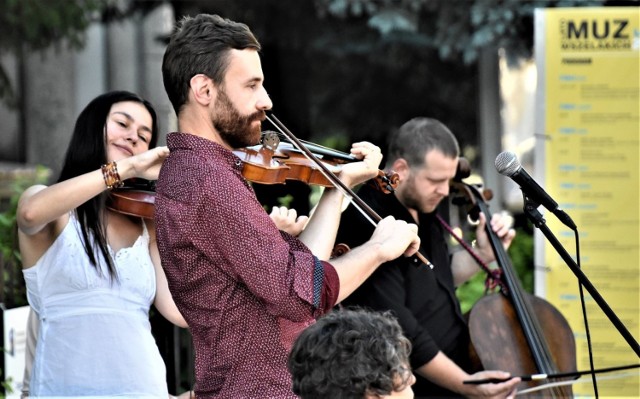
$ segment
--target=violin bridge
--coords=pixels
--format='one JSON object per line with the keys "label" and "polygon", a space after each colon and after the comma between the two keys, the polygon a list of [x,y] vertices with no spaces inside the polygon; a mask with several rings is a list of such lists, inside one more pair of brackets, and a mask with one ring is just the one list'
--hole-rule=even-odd
{"label": "violin bridge", "polygon": [[261,138],[263,148],[266,148],[272,151],[276,151],[279,145],[280,141],[279,136],[278,138],[278,133],[273,131],[264,131],[262,134],[262,140]]}

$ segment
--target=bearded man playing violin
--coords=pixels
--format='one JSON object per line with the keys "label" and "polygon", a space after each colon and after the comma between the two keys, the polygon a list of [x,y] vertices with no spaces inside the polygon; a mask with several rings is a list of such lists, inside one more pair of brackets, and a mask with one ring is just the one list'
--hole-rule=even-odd
{"label": "bearded man playing violin", "polygon": [[[196,380],[194,389],[197,397],[221,397],[238,398],[261,397],[294,398],[287,366],[287,356],[295,338],[303,329],[346,297],[381,264],[402,255],[412,255],[419,245],[416,225],[389,217],[381,221],[367,242],[334,262],[328,262],[338,227],[343,196],[334,189],[326,190],[303,231],[296,237],[279,230],[258,201],[249,183],[242,175],[243,164],[232,149],[258,144],[262,122],[272,103],[263,85],[264,79],[259,56],[260,45],[247,26],[213,15],[202,15],[181,20],[166,49],[162,67],[165,89],[178,116],[179,132],[168,134],[167,141],[171,154],[163,164],[157,183],[156,206],[157,239],[162,262],[174,300],[188,323],[194,343]],[[361,161],[348,164],[341,169],[340,178],[346,185],[353,186],[377,175],[381,155],[378,147],[365,142],[354,144],[351,153]]]}

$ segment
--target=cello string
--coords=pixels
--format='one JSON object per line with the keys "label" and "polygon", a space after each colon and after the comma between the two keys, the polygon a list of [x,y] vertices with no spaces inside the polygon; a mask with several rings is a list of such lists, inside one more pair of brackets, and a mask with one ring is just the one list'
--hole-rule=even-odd
{"label": "cello string", "polygon": [[[517,315],[524,333],[530,351],[538,370],[549,373],[557,371],[541,326],[531,307],[531,305],[524,294],[524,290],[509,257],[502,246],[502,244],[487,222],[485,228],[496,258],[502,272],[502,276],[509,289],[509,297],[513,306],[516,310]],[[482,195],[476,186],[464,183],[462,184],[468,189],[472,196],[478,200],[475,203],[480,211],[486,216],[487,221],[491,220],[491,213]]]}
{"label": "cello string", "polygon": [[[498,264],[503,273],[504,281],[509,289],[509,298],[514,309],[525,339],[523,343],[527,344],[537,371],[548,374],[557,373],[557,369],[540,323],[533,310],[531,301],[527,297],[509,257],[497,235],[487,222],[485,229]],[[463,192],[469,192],[472,204],[485,216],[487,221],[491,220],[491,213],[483,195],[476,186],[462,182]],[[476,381],[463,383],[475,384],[494,382],[503,382],[509,379],[488,379],[482,382]],[[571,394],[557,391],[551,396],[565,397]],[[564,369],[575,369],[574,365]],[[519,377],[526,381],[526,377]]]}
{"label": "cello string", "polygon": [[488,290],[493,289],[498,285],[504,294],[509,292],[501,277],[501,268],[492,269],[483,261],[475,250],[461,237],[456,233],[453,229],[437,212],[435,216],[443,227],[472,257],[487,275],[485,285]]}

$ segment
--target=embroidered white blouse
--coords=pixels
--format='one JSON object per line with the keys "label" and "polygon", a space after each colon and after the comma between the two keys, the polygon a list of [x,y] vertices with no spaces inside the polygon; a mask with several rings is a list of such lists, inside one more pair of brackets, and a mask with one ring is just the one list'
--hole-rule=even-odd
{"label": "embroidered white blouse", "polygon": [[90,263],[82,244],[79,224],[73,215],[58,238],[34,266],[23,271],[29,303],[39,315],[40,327],[31,381],[31,396],[95,396],[112,396],[167,398],[166,369],[152,334],[148,314],[156,292],[155,273],[148,249],[149,235],[146,226],[132,247],[120,249],[116,254],[111,251],[120,280],[111,282],[104,260],[100,254],[101,276]]}

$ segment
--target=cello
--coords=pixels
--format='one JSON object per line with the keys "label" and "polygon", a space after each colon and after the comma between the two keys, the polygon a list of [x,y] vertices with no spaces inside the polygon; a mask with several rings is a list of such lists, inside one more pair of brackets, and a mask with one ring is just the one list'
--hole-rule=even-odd
{"label": "cello", "polygon": [[[572,372],[576,370],[576,361],[575,340],[568,322],[558,310],[548,302],[525,291],[501,242],[490,226],[491,215],[484,197],[477,187],[455,179],[451,184],[453,193],[458,194],[466,201],[469,216],[475,219],[482,213],[487,220],[486,231],[498,265],[500,269],[503,288],[501,292],[487,295],[476,302],[470,311],[468,317],[468,324],[471,341],[471,354],[484,368],[509,371],[512,375],[555,374],[562,372]],[[571,398],[573,394],[570,386],[556,386],[527,394],[527,397],[562,398]],[[522,381],[518,387],[519,391],[535,387],[541,383],[534,381]]]}

